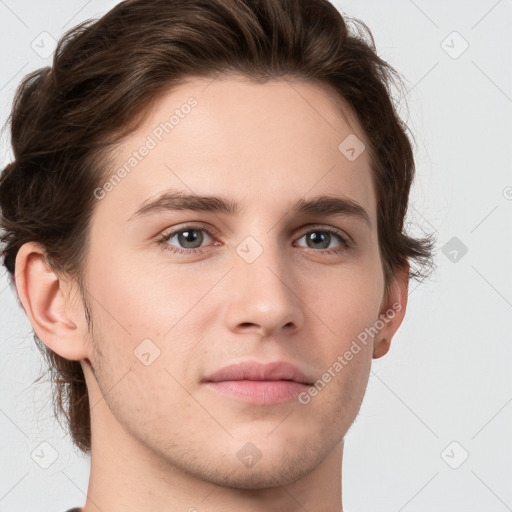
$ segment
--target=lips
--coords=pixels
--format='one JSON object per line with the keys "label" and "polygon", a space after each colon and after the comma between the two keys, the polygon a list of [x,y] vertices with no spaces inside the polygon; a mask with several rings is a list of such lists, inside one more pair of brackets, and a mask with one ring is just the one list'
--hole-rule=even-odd
{"label": "lips", "polygon": [[209,375],[203,379],[203,382],[211,382],[216,383],[226,381],[293,381],[301,384],[312,385],[312,379],[308,378],[299,368],[292,364],[284,361],[280,361],[264,364],[254,361],[247,361],[227,366]]}
{"label": "lips", "polygon": [[264,364],[254,361],[246,361],[227,366],[205,377],[202,381],[206,388],[229,399],[233,399],[239,402],[249,403],[253,405],[275,405],[294,400],[311,385],[313,379],[307,377],[305,373],[291,363],[280,361]]}

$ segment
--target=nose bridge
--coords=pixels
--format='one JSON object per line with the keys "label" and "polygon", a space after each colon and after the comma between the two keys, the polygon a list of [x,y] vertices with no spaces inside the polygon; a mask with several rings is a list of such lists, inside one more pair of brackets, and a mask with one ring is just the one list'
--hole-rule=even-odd
{"label": "nose bridge", "polygon": [[301,317],[296,296],[293,291],[294,287],[292,270],[286,260],[289,256],[273,231],[266,233],[262,231],[254,236],[250,235],[243,239],[235,249],[236,253],[233,270],[231,274],[232,298],[230,302],[232,306],[230,320],[232,327],[242,324],[256,324],[269,332],[289,324],[298,324]]}
{"label": "nose bridge", "polygon": [[262,287],[275,293],[281,294],[286,287],[283,280],[287,279],[287,275],[286,255],[281,244],[273,232],[256,235],[257,237],[250,235],[243,239],[236,248],[237,258],[235,266],[235,271],[239,278],[250,284],[252,290],[257,292],[258,284],[264,285]]}

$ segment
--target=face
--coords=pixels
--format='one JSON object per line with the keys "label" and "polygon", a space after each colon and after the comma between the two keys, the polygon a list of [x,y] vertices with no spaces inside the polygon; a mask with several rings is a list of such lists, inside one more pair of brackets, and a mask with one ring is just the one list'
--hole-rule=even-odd
{"label": "face", "polygon": [[[260,84],[227,78],[210,82],[193,79],[174,89],[156,104],[144,124],[117,148],[108,178],[118,175],[97,192],[85,272],[94,328],[89,360],[95,374],[85,369],[90,390],[101,389],[113,421],[118,423],[156,458],[212,482],[238,487],[261,487],[291,482],[312,471],[339,445],[359,410],[367,383],[376,338],[358,339],[382,314],[384,285],[377,235],[376,198],[367,150],[351,160],[338,147],[352,133],[368,147],[364,133],[349,111],[341,112],[326,91],[313,84],[279,81]],[[226,366],[242,362],[271,363],[284,361],[298,368],[310,385],[288,382],[241,382],[229,377],[214,384],[204,380]],[[148,206],[166,193],[217,197],[223,200],[169,200],[154,209]],[[336,199],[328,204],[315,199]],[[258,462],[245,464],[249,456]],[[343,356],[352,349],[352,358]]]}

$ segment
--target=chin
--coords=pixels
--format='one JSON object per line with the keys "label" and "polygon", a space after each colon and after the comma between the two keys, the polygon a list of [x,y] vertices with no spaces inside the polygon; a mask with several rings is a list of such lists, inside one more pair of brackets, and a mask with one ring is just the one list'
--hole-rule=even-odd
{"label": "chin", "polygon": [[207,476],[206,479],[211,482],[221,486],[239,489],[250,490],[277,488],[296,482],[311,472],[314,468],[316,464],[311,463],[311,465],[305,464],[303,458],[300,456],[297,462],[284,463],[277,460],[275,464],[268,461],[266,463],[261,460],[251,468],[247,468],[240,464],[232,465],[229,467],[216,468],[215,472]]}

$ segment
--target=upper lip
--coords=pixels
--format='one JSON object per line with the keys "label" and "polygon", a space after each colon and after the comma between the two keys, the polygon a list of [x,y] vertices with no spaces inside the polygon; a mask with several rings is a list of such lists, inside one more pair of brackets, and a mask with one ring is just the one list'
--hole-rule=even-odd
{"label": "upper lip", "polygon": [[278,361],[264,364],[256,361],[245,361],[229,365],[209,375],[203,379],[203,382],[214,382],[240,380],[279,381],[280,380],[290,380],[306,384],[311,384],[311,380],[299,368],[292,364],[284,361]]}

